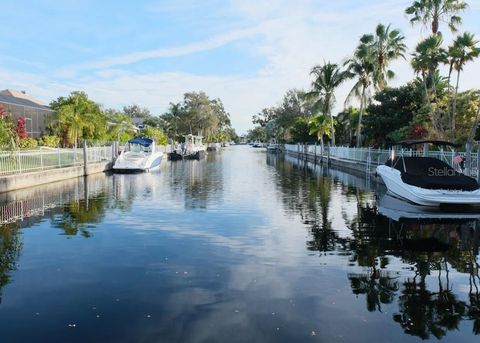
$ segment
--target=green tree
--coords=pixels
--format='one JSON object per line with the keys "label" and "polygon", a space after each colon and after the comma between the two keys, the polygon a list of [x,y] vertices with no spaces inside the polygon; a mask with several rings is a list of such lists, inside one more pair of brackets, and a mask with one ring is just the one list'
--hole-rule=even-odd
{"label": "green tree", "polygon": [[312,68],[311,73],[314,77],[311,91],[306,94],[307,99],[315,99],[314,110],[316,112],[320,110],[330,117],[331,134],[332,144],[335,145],[335,136],[334,119],[332,113],[331,113],[333,105],[335,101],[335,90],[350,77],[350,73],[341,69],[337,64],[328,62],[321,65],[317,65]]}
{"label": "green tree", "polygon": [[179,132],[180,122],[185,115],[181,103],[170,103],[168,111],[160,117],[163,122],[163,128],[166,133],[175,141],[177,141]]}
{"label": "green tree", "polygon": [[157,145],[167,145],[168,143],[168,139],[166,135],[159,129],[157,128],[148,127],[144,129],[143,129],[138,136],[140,137],[153,139]]}
{"label": "green tree", "polygon": [[451,129],[452,138],[455,139],[455,121],[457,102],[457,97],[459,86],[460,74],[466,64],[470,62],[479,57],[480,53],[480,47],[477,46],[479,42],[472,33],[465,32],[461,35],[457,37],[453,43],[452,47],[448,50],[451,57],[451,65],[457,72],[455,91],[453,101],[451,117]]}
{"label": "green tree", "polygon": [[319,114],[319,115],[309,120],[309,135],[314,135],[318,138],[316,139],[321,142],[322,151],[324,151],[324,136],[326,136],[330,137],[331,133],[331,127],[327,116],[323,114]]}
{"label": "green tree", "polygon": [[259,126],[258,126],[248,132],[247,136],[250,141],[258,141],[262,142],[266,140],[267,136],[266,135],[265,129]]}
{"label": "green tree", "polygon": [[54,101],[50,104],[51,108],[57,113],[57,123],[67,128],[67,134],[70,142],[73,142],[74,147],[78,147],[78,138],[95,138],[95,132],[106,132],[106,121],[104,115],[100,109],[99,105],[89,99],[86,93],[76,91],[71,93],[68,97],[61,97]]}
{"label": "green tree", "polygon": [[360,112],[358,108],[350,107],[338,113],[336,117],[337,121],[336,129],[337,137],[337,143],[351,145],[353,141],[353,138],[356,133],[357,128],[358,130],[359,114]]}
{"label": "green tree", "polygon": [[365,44],[361,43],[357,48],[354,54],[353,58],[349,59],[345,64],[346,65],[351,77],[356,78],[356,82],[349,93],[345,102],[347,103],[354,97],[360,100],[360,110],[358,119],[357,136],[356,143],[357,147],[361,146],[362,141],[361,132],[361,128],[364,111],[368,101],[370,100],[371,94],[369,90],[373,82],[373,78],[375,71],[375,62],[371,49]]}
{"label": "green tree", "polygon": [[17,135],[15,130],[15,126],[11,118],[3,105],[0,105],[0,148],[6,148],[12,150],[18,146],[18,140]]}
{"label": "green tree", "polygon": [[370,54],[374,65],[373,78],[374,84],[378,90],[383,90],[387,85],[388,81],[394,78],[395,74],[389,67],[391,62],[399,58],[405,58],[406,46],[404,42],[405,38],[398,29],[390,30],[390,25],[386,26],[382,24],[378,24],[374,34],[366,34],[361,37],[359,49],[365,51],[366,54]]}
{"label": "green tree", "polygon": [[[411,63],[412,66],[415,72],[420,75],[424,86],[425,96],[425,103],[429,106],[432,118],[432,122],[435,130],[439,136],[444,136],[444,131],[443,124],[441,118],[440,108],[437,93],[437,86],[435,78],[435,73],[440,64],[448,62],[447,55],[447,51],[442,46],[442,37],[437,35],[431,35],[431,36],[417,44]],[[433,95],[436,106],[433,108],[431,100],[431,92]]]}
{"label": "green tree", "polygon": [[452,32],[456,32],[459,26],[462,22],[462,18],[457,14],[466,9],[468,6],[466,2],[462,0],[417,0],[405,10],[406,14],[410,16],[410,22],[413,24],[420,23],[424,25],[430,25],[431,27],[432,34],[437,35],[439,32],[439,25],[441,21],[447,22],[449,27]]}
{"label": "green tree", "polygon": [[[374,102],[368,106],[368,110],[369,115],[365,116],[364,127],[365,138],[371,145],[378,146],[384,146],[394,142],[397,138],[408,138],[409,127],[414,119],[414,115],[422,112],[422,88],[418,86],[414,81],[408,84],[398,88],[388,88],[377,93],[374,97]],[[424,122],[420,118],[419,122]]]}
{"label": "green tree", "polygon": [[118,141],[124,143],[133,137],[136,133],[136,129],[132,122],[131,117],[120,112],[114,110],[110,110],[108,113],[108,123],[110,135],[110,139]]}
{"label": "green tree", "polygon": [[123,108],[123,113],[133,119],[134,118],[141,118],[146,119],[152,116],[151,112],[146,108],[140,106],[136,104],[131,104],[133,105],[125,106]]}

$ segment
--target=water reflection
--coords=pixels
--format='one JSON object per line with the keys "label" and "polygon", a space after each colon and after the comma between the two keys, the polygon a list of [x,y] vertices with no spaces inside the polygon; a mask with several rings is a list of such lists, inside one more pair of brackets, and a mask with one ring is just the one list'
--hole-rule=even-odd
{"label": "water reflection", "polygon": [[[480,331],[479,270],[480,215],[476,213],[449,213],[399,205],[398,199],[388,197],[382,187],[358,175],[320,167],[290,158],[240,148],[229,153],[213,153],[201,161],[188,161],[165,164],[159,172],[139,175],[98,175],[0,195],[0,331],[5,332],[6,341],[31,341],[57,334],[51,341],[171,341],[308,341],[318,338],[322,341],[363,341],[376,338],[381,328],[386,340],[399,342],[433,338],[458,342],[476,339]],[[30,330],[21,330],[26,322]],[[79,324],[73,332],[71,323]]]}
{"label": "water reflection", "polygon": [[[349,268],[353,270],[347,273],[351,289],[355,295],[364,296],[367,312],[382,312],[384,305],[396,303],[397,309],[391,318],[400,325],[406,334],[428,339],[433,336],[440,340],[450,331],[458,330],[462,321],[471,321],[472,332],[476,335],[480,334],[479,290],[480,284],[478,254],[480,238],[479,213],[474,211],[467,213],[446,213],[438,210],[430,212],[407,205],[396,199],[390,199],[378,185],[376,193],[372,192],[372,184],[364,178],[317,166],[289,157],[285,159],[270,155],[267,159],[267,164],[275,166],[279,173],[277,185],[281,190],[285,204],[309,226],[310,233],[306,248],[324,253],[330,251],[348,256]],[[342,228],[333,226],[329,213],[332,209],[331,198],[338,198],[339,193],[343,199],[337,204],[341,207],[343,202],[354,197],[356,206],[348,207],[349,211],[356,208],[353,218],[343,217],[343,223],[350,231],[349,235],[341,236]],[[458,274],[468,276],[468,288],[467,297],[462,299],[464,289],[455,289],[455,284],[449,279],[453,270],[458,281]]]}
{"label": "water reflection", "polygon": [[0,305],[2,302],[2,288],[10,282],[11,272],[15,270],[18,257],[19,257],[22,245],[19,235],[19,228],[18,224],[15,223],[11,224],[1,224],[0,227]]}

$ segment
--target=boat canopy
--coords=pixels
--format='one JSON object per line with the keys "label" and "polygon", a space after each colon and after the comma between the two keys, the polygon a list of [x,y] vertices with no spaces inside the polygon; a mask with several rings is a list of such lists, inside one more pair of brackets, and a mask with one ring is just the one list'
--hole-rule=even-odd
{"label": "boat canopy", "polygon": [[129,139],[128,143],[133,144],[138,144],[143,146],[146,147],[150,146],[153,142],[153,140],[148,138],[134,138],[130,140]]}
{"label": "boat canopy", "polygon": [[463,145],[451,142],[438,140],[404,140],[396,143],[397,145],[408,146],[417,145],[426,143],[441,146],[450,146],[455,148],[459,148]]}
{"label": "boat canopy", "polygon": [[401,178],[404,183],[414,186],[426,189],[440,189],[447,190],[474,191],[479,189],[480,187],[476,180],[463,174],[457,172],[445,162],[435,158],[429,157],[395,157],[395,160],[389,159],[385,165],[395,168],[401,172]]}

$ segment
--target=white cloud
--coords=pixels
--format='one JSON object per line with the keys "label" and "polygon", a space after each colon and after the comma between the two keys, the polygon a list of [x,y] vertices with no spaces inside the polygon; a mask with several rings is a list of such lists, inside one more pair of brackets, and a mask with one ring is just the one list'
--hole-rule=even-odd
{"label": "white cloud", "polygon": [[[88,62],[60,69],[55,72],[57,82],[52,82],[52,77],[5,71],[0,73],[0,81],[12,88],[26,89],[30,93],[47,101],[76,89],[86,90],[91,97],[107,106],[117,107],[134,102],[147,106],[157,113],[162,113],[170,102],[180,101],[183,93],[188,91],[203,90],[213,97],[222,98],[226,108],[232,115],[232,122],[239,132],[243,132],[251,126],[251,116],[265,107],[274,105],[280,101],[283,94],[288,88],[305,88],[310,85],[309,70],[315,64],[328,60],[339,63],[351,53],[363,33],[372,32],[378,22],[391,23],[393,27],[400,28],[407,39],[408,46],[411,50],[421,37],[427,35],[428,31],[410,25],[402,12],[410,1],[376,1],[354,5],[349,1],[340,1],[328,3],[308,1],[294,2],[289,1],[265,2],[250,0],[232,1],[230,12],[235,13],[239,20],[234,23],[237,28],[201,41],[179,46],[135,52]],[[242,42],[242,46],[251,54],[267,61],[260,69],[249,75],[226,75],[222,74],[198,75],[177,70],[153,73],[135,73],[127,71],[128,65],[152,59],[189,55],[195,59],[195,53],[219,48],[233,42]],[[461,80],[461,88],[478,87],[475,77],[480,71],[480,64],[476,62],[467,66]],[[393,85],[401,84],[412,78],[413,74],[408,61],[397,61],[392,66],[398,75]],[[341,87],[336,94],[338,100],[336,110],[340,109],[352,83],[350,82]],[[472,19],[467,18],[465,25],[468,30],[468,24],[472,25]],[[451,38],[445,33],[447,41]]]}

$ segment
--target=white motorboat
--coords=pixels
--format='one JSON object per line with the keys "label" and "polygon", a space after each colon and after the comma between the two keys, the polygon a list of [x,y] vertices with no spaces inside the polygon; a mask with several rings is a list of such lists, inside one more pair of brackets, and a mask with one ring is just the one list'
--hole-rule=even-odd
{"label": "white motorboat", "polygon": [[[378,166],[376,170],[383,180],[389,192],[395,195],[417,204],[426,206],[453,205],[473,205],[480,204],[480,186],[476,180],[457,171],[445,162],[439,159],[431,157],[414,157],[401,155],[393,157],[387,161],[385,165]],[[459,147],[453,143],[438,141],[406,141],[398,143],[408,147],[417,144],[431,144],[455,147]]]}
{"label": "white motorboat", "polygon": [[159,167],[164,154],[162,151],[157,151],[155,143],[152,139],[144,138],[136,138],[129,140],[121,154],[117,158],[113,167],[113,172],[145,172]]}
{"label": "white motorboat", "polygon": [[195,136],[190,134],[185,136],[185,142],[175,149],[168,154],[169,159],[172,161],[187,159],[195,159],[199,160],[205,157],[207,153],[207,147],[202,143],[203,136]]}

